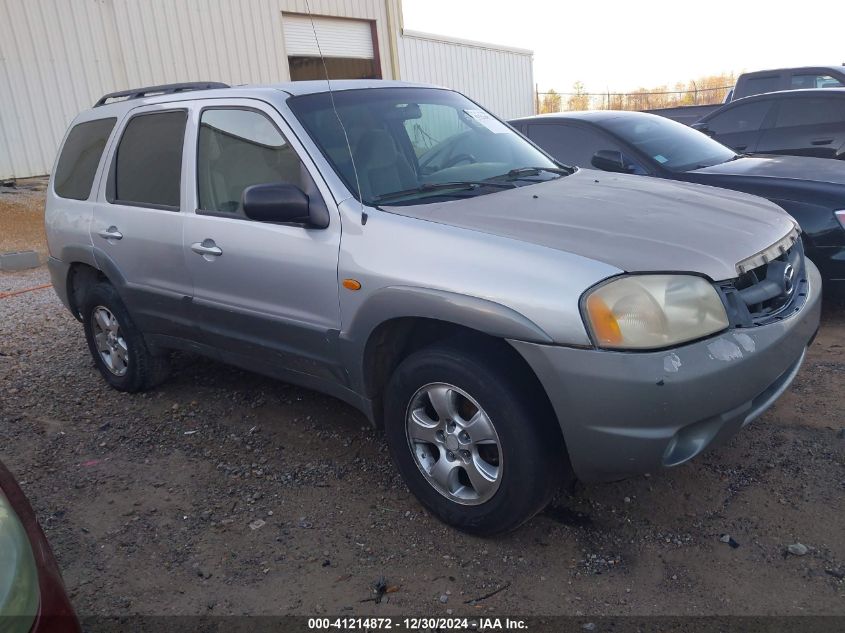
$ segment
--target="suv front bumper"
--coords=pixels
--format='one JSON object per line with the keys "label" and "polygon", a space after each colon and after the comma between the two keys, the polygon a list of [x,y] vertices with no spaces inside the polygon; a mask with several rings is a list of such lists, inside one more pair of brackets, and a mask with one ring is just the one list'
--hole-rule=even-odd
{"label": "suv front bumper", "polygon": [[730,330],[701,341],[658,352],[620,352],[592,349],[582,349],[509,341],[531,366],[545,389],[557,415],[576,476],[583,481],[610,481],[686,462],[708,448],[726,440],[765,411],[786,390],[798,372],[808,346],[818,329],[821,309],[821,279],[817,268],[807,259],[809,290],[802,310],[782,320],[763,326]]}

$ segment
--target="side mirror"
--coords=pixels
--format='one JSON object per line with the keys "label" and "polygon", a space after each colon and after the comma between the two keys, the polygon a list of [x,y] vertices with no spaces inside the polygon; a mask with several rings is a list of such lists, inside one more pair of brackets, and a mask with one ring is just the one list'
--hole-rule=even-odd
{"label": "side mirror", "polygon": [[310,218],[309,198],[303,191],[294,185],[279,183],[252,185],[243,191],[242,206],[244,213],[248,218],[257,221],[286,223],[295,222],[308,223]]}
{"label": "side mirror", "polygon": [[622,152],[614,150],[599,150],[591,159],[592,166],[596,168],[604,171],[620,173],[631,173],[632,169],[626,163]]}
{"label": "side mirror", "polygon": [[710,129],[708,123],[703,122],[692,123],[691,127],[696,130],[701,132],[711,137],[715,135]]}

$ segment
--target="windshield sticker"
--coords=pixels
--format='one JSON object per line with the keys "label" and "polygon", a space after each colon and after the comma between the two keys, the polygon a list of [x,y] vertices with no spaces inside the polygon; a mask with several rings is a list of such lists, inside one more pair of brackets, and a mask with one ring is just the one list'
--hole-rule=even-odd
{"label": "windshield sticker", "polygon": [[464,109],[465,114],[479,123],[492,132],[497,133],[507,133],[511,130],[501,122],[483,110],[479,109]]}
{"label": "windshield sticker", "polygon": [[659,154],[654,156],[655,160],[662,164],[668,162],[669,159],[662,155]]}

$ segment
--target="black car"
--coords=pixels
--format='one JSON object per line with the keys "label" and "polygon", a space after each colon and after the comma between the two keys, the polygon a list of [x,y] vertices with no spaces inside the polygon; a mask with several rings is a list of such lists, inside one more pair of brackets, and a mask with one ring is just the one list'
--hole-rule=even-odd
{"label": "black car", "polygon": [[638,112],[594,111],[545,115],[515,120],[511,124],[562,163],[614,172],[646,175],[731,189],[767,198],[789,212],[803,228],[805,250],[822,272],[828,290],[845,291],[845,162],[788,156],[748,156],[739,154],[689,127],[659,116]]}
{"label": "black car", "polygon": [[733,101],[706,115],[691,126],[739,152],[771,154],[785,154],[826,158],[845,159],[845,88],[825,88],[804,90],[788,90],[757,95]]}

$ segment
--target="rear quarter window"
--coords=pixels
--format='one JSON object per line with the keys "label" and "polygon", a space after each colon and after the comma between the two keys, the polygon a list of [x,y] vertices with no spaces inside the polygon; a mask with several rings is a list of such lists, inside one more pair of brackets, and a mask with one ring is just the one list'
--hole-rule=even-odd
{"label": "rear quarter window", "polygon": [[54,176],[54,191],[59,197],[78,200],[87,200],[90,195],[95,175],[107,141],[116,123],[116,118],[105,118],[77,124],[70,131],[62,148]]}

